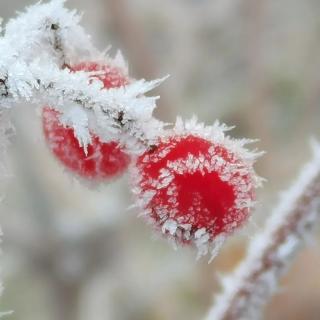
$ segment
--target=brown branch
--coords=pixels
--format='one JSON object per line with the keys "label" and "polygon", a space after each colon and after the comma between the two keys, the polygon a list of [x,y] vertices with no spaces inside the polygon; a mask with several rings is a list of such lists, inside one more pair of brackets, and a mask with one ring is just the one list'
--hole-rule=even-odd
{"label": "brown branch", "polygon": [[217,297],[216,303],[207,316],[206,320],[220,320],[259,319],[262,313],[262,309],[277,288],[278,280],[286,271],[297,252],[302,245],[305,238],[310,234],[317,219],[319,219],[320,199],[320,150],[318,146],[314,158],[306,167],[302,172],[300,177],[297,181],[283,197],[279,205],[274,211],[267,223],[264,232],[256,236],[252,241],[248,251],[247,256],[234,273],[225,279],[224,284],[224,292]]}
{"label": "brown branch", "polygon": [[9,89],[7,85],[7,78],[3,78],[5,79],[0,79],[0,91],[1,97],[8,97],[9,93]]}
{"label": "brown branch", "polygon": [[59,59],[61,67],[62,67],[65,65],[66,61],[66,56],[62,39],[61,38],[59,31],[60,31],[60,27],[59,24],[55,23],[52,23],[50,26],[51,31],[52,29],[53,35],[53,48],[58,55],[59,55]]}

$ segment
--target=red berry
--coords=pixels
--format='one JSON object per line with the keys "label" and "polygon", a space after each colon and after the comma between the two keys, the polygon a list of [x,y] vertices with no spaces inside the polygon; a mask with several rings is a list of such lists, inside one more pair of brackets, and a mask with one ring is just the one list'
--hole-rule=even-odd
{"label": "red berry", "polygon": [[203,255],[209,251],[214,251],[221,240],[243,224],[249,218],[249,210],[255,197],[255,190],[256,182],[255,175],[250,162],[242,158],[235,148],[231,148],[229,143],[225,144],[204,138],[196,134],[189,133],[162,138],[156,148],[143,154],[137,159],[136,186],[136,192],[147,217],[155,226],[159,230],[170,238],[181,244],[195,244],[199,251],[199,255]]}
{"label": "red berry", "polygon": [[[96,135],[92,134],[92,142],[87,147],[87,155],[75,136],[74,129],[70,127],[64,127],[59,119],[59,113],[49,107],[44,107],[42,115],[43,127],[44,134],[49,147],[54,154],[67,168],[81,177],[97,180],[103,180],[112,178],[124,172],[128,167],[130,160],[129,156],[123,151],[116,141],[106,142],[102,142]],[[91,62],[78,64],[69,69],[74,72],[84,70],[92,73],[91,78],[97,78],[103,82],[105,89],[120,87],[129,83],[128,78],[122,74],[120,69],[106,65],[100,65],[96,63]]]}

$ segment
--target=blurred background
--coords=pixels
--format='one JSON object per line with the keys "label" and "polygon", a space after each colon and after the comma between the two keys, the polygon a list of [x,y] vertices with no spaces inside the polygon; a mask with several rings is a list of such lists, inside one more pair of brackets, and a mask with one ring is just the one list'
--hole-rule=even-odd
{"label": "blurred background", "polygon": [[[302,165],[310,156],[308,141],[311,135],[320,139],[320,2],[316,0],[160,0],[68,0],[67,6],[84,12],[83,24],[101,51],[111,43],[113,54],[119,47],[129,62],[132,77],[151,79],[171,75],[156,93],[161,95],[157,117],[172,123],[177,115],[187,118],[195,114],[208,124],[218,119],[236,127],[232,132],[233,137],[245,137],[261,139],[255,146],[268,152],[256,165],[259,174],[268,180],[259,192],[259,202],[250,225],[238,235],[229,240],[217,258],[209,266],[206,259],[195,261],[195,251],[185,248],[174,251],[166,241],[154,238],[149,226],[137,217],[138,211],[128,209],[132,201],[126,177],[96,189],[85,186],[73,179],[50,154],[43,140],[38,114],[28,105],[19,106],[13,113],[17,134],[12,140],[10,151],[11,175],[5,183],[5,196],[1,204],[0,219],[4,234],[1,261],[5,290],[1,300],[1,310],[15,310],[10,320],[85,320],[142,320],[201,319],[212,302],[214,292],[219,290],[218,275],[232,270],[243,257],[247,244],[253,234],[259,231],[282,190],[289,185]],[[318,320],[320,312],[320,255],[318,234],[298,256],[283,282],[281,289],[266,309],[265,319]],[[1,0],[0,15],[6,20],[34,0]]]}

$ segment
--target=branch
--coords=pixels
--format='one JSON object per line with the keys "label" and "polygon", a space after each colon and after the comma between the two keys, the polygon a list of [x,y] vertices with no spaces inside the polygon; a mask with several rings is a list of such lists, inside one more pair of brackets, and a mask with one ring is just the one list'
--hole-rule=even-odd
{"label": "branch", "polygon": [[144,80],[132,81],[125,87],[102,90],[104,84],[98,79],[92,79],[89,72],[79,72],[73,73],[68,69],[63,67],[68,64],[76,64],[79,56],[84,61],[93,61],[127,70],[122,57],[118,55],[113,59],[100,53],[93,47],[89,38],[78,24],[81,19],[74,11],[70,11],[63,7],[64,1],[60,0],[54,0],[46,4],[36,4],[7,24],[5,34],[0,40],[0,106],[10,106],[22,101],[26,101],[40,105],[49,105],[61,113],[61,120],[63,124],[73,127],[80,145],[86,148],[91,141],[91,132],[95,133],[104,141],[118,141],[123,144],[133,153],[153,147],[155,139],[163,129],[164,124],[153,118],[153,113],[158,97],[146,97],[145,94],[160,84],[164,79],[149,82]]}
{"label": "branch", "polygon": [[252,241],[245,259],[233,273],[222,281],[224,291],[216,299],[215,304],[207,315],[206,320],[224,320],[259,319],[261,315],[261,310],[277,288],[279,279],[285,272],[306,238],[310,233],[319,217],[320,201],[320,145],[315,145],[313,159],[305,166],[296,182],[292,186],[283,196],[279,204],[274,210],[263,232],[256,235]]}

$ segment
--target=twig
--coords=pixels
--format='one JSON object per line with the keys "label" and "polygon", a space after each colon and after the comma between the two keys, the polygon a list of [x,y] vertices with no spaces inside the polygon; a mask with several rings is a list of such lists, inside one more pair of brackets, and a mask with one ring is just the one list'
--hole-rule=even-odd
{"label": "twig", "polygon": [[285,193],[269,219],[263,232],[256,235],[250,244],[246,258],[234,272],[223,280],[223,293],[216,298],[215,304],[207,315],[206,320],[254,320],[261,318],[262,309],[277,288],[279,279],[285,272],[306,238],[310,233],[319,217],[320,201],[320,145],[315,145],[313,158],[302,171],[298,179],[289,190]]}
{"label": "twig", "polygon": [[[91,131],[107,142],[115,140],[127,146],[128,151],[136,153],[147,148],[152,148],[157,137],[163,128],[164,124],[153,117],[153,113],[158,97],[146,97],[145,94],[160,84],[164,79],[149,82],[144,80],[134,81],[124,87],[107,90],[101,90],[103,86],[100,80],[91,78],[89,72],[70,72],[68,68],[63,68],[76,53],[91,61],[99,61],[116,67],[121,59],[104,57],[93,47],[89,38],[79,24],[79,18],[75,13],[64,8],[62,0],[54,0],[47,4],[38,4],[30,8],[24,13],[9,22],[4,37],[0,38],[0,105],[10,105],[24,100],[41,105],[49,105],[61,113],[61,120],[63,124],[74,128],[75,134],[80,143],[85,149],[91,141]],[[87,48],[87,55],[82,54],[83,48]],[[36,58],[33,52],[37,52]]]}

